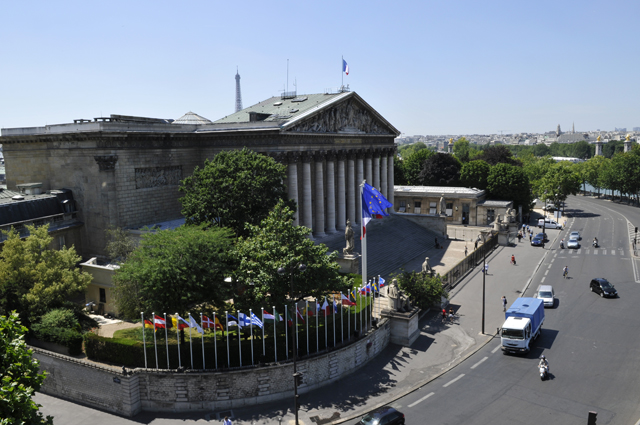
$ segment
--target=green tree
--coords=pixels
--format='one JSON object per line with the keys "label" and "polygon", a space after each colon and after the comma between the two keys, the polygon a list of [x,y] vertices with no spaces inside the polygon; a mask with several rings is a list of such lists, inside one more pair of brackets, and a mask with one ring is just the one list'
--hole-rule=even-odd
{"label": "green tree", "polygon": [[521,162],[514,158],[510,150],[506,146],[500,145],[496,146],[490,146],[485,148],[482,153],[475,158],[483,160],[489,164],[493,166],[501,163],[518,166],[522,166]]}
{"label": "green tree", "polygon": [[543,177],[536,188],[538,195],[546,200],[550,200],[556,205],[560,205],[561,202],[565,201],[568,196],[577,194],[580,189],[581,180],[579,175],[576,173],[572,163],[564,161],[555,164]]}
{"label": "green tree", "polygon": [[522,167],[515,166],[503,163],[501,163],[492,167],[487,180],[487,189],[491,198],[502,200],[509,200],[514,202],[514,208],[522,207],[524,215],[529,212],[531,204],[530,185],[528,177]]}
{"label": "green tree", "polygon": [[133,238],[129,236],[128,232],[120,228],[110,228],[105,231],[108,242],[105,249],[109,258],[118,263],[123,263],[129,255],[136,248],[136,244]]}
{"label": "green tree", "polygon": [[487,188],[487,179],[490,172],[491,168],[487,163],[481,160],[476,160],[463,164],[460,174],[460,179],[463,186],[468,187],[474,187],[483,190]]}
{"label": "green tree", "polygon": [[453,152],[456,157],[460,162],[465,163],[469,161],[470,157],[470,142],[466,138],[462,137],[455,142],[454,141]]}
{"label": "green tree", "polygon": [[394,161],[394,185],[408,185],[407,180],[405,174],[404,161],[395,156]]}
{"label": "green tree", "polygon": [[572,144],[572,149],[573,151],[571,156],[576,158],[585,159],[585,160],[591,157],[591,148],[588,142],[583,140]]}
{"label": "green tree", "polygon": [[398,147],[398,154],[404,159],[421,150],[428,149],[428,147],[422,142],[417,142],[407,145],[405,145]]}
{"label": "green tree", "polygon": [[[250,237],[240,238],[236,247],[237,256],[240,260],[240,265],[236,272],[235,277],[241,288],[242,295],[234,299],[235,305],[244,309],[273,306],[280,307],[293,299],[297,301],[309,296],[319,299],[329,292],[345,291],[351,287],[346,277],[339,275],[339,267],[336,261],[337,252],[327,253],[327,247],[322,244],[316,244],[308,237],[312,230],[302,226],[294,226],[293,221],[294,213],[281,201],[259,226],[249,225]],[[305,264],[307,268],[303,273],[295,268],[300,263]],[[290,293],[291,277],[294,283],[294,294]],[[278,272],[278,268],[284,268],[287,272],[282,276]]]}
{"label": "green tree", "polygon": [[78,269],[76,265],[82,258],[76,254],[74,247],[55,250],[47,248],[53,239],[48,233],[48,225],[39,227],[27,226],[30,235],[23,241],[13,227],[7,234],[0,256],[0,314],[6,314],[14,309],[19,312],[24,323],[28,325],[50,310],[59,307],[78,308],[68,299],[73,295],[84,292],[92,279],[91,275]]}
{"label": "green tree", "polygon": [[207,302],[217,306],[223,306],[225,302],[233,296],[233,288],[231,283],[225,282],[225,278],[229,277],[234,269],[235,263],[232,253],[234,239],[232,230],[221,228],[207,228],[203,226],[182,226],[174,230],[163,230],[144,235],[140,244],[114,274],[115,296],[119,311],[126,317],[132,319],[139,317],[140,312],[185,312],[196,304]]}
{"label": "green tree", "polygon": [[434,152],[428,149],[424,149],[416,152],[408,157],[403,159],[403,172],[405,180],[407,185],[419,185],[419,175],[423,167],[426,160],[435,154]]}
{"label": "green tree", "polygon": [[423,167],[418,176],[418,184],[428,186],[458,186],[460,183],[460,176],[461,164],[455,156],[443,153],[437,153],[431,156],[424,162]]}
{"label": "green tree", "polygon": [[[214,156],[212,160],[206,160],[203,168],[196,167],[192,175],[183,180],[179,190],[186,195],[179,200],[182,204],[182,213],[190,224],[204,224],[208,226],[216,225],[231,228],[238,235],[246,235],[245,224],[258,224],[280,200],[286,198],[284,180],[286,176],[286,167],[273,159],[245,148],[241,150],[223,151]],[[289,202],[290,208],[296,208],[294,201]]]}
{"label": "green tree", "polygon": [[425,310],[435,305],[440,305],[443,297],[448,299],[448,295],[444,289],[439,275],[432,277],[424,273],[414,271],[410,272],[404,271],[398,277],[398,285],[400,289],[406,292],[414,303],[419,307]]}
{"label": "green tree", "polygon": [[610,140],[609,142],[603,145],[603,155],[607,158],[611,158],[617,153],[622,153],[624,149],[624,142],[620,140]]}
{"label": "green tree", "polygon": [[533,148],[533,152],[535,156],[541,157],[546,156],[551,154],[551,149],[546,144],[542,143],[537,143]]}
{"label": "green tree", "polygon": [[7,316],[0,316],[0,380],[1,384],[0,397],[0,425],[29,424],[53,424],[53,419],[50,415],[45,418],[39,410],[40,406],[33,401],[33,397],[40,388],[45,378],[45,373],[39,373],[39,361],[32,359],[32,350],[28,349],[24,337],[28,329],[20,324],[17,312],[13,312]]}

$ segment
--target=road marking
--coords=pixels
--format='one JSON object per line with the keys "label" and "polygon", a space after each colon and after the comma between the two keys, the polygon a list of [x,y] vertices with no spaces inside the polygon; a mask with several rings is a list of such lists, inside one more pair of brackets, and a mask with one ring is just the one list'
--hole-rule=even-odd
{"label": "road marking", "polygon": [[594,255],[598,255],[598,250],[596,249],[594,249]]}
{"label": "road marking", "polygon": [[472,366],[471,369],[474,369],[482,363],[488,359],[488,357],[484,357],[484,358]]}
{"label": "road marking", "polygon": [[551,263],[553,263],[555,260],[555,255],[554,258],[551,259]]}
{"label": "road marking", "polygon": [[606,255],[607,253],[606,249],[602,249],[602,255]]}
{"label": "road marking", "polygon": [[493,354],[498,351],[501,347],[501,345],[499,345],[495,347],[491,352]]}
{"label": "road marking", "polygon": [[546,277],[542,277],[541,282],[542,284],[544,282],[545,278]]}
{"label": "road marking", "polygon": [[460,379],[464,376],[465,376],[465,374],[461,374],[456,378],[455,378],[447,383],[448,384],[444,384],[443,387],[447,387]]}
{"label": "road marking", "polygon": [[548,268],[545,272],[545,276],[548,275],[549,270]]}
{"label": "road marking", "polygon": [[577,254],[581,254],[581,249],[578,249]]}
{"label": "road marking", "polygon": [[611,250],[611,255],[616,255],[616,254],[615,250]]}
{"label": "road marking", "polygon": [[413,403],[408,405],[408,406],[406,407],[411,408],[425,400],[435,394],[433,391],[425,396]]}
{"label": "road marking", "polygon": [[549,270],[550,269],[552,265],[550,263],[548,266]]}
{"label": "road marking", "polygon": [[585,249],[585,254],[589,254],[590,250],[589,249]]}

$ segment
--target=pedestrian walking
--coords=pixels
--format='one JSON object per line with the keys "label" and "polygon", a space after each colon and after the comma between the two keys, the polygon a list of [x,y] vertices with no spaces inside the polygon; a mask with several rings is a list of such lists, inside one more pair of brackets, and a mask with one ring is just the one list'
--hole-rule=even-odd
{"label": "pedestrian walking", "polygon": [[503,312],[506,312],[507,300],[505,296],[504,295],[501,297],[501,301],[503,306]]}
{"label": "pedestrian walking", "polygon": [[465,258],[468,254],[468,249],[466,245],[465,246],[465,253],[464,251]]}
{"label": "pedestrian walking", "polygon": [[478,240],[476,240],[474,244],[474,250],[477,250],[478,244]]}
{"label": "pedestrian walking", "polygon": [[447,318],[447,312],[445,308],[443,308],[442,311],[442,321],[445,322]]}
{"label": "pedestrian walking", "polygon": [[437,250],[439,247],[438,239],[436,237],[435,240],[435,246]]}
{"label": "pedestrian walking", "polygon": [[529,233],[529,238],[531,244],[532,238],[532,233]]}
{"label": "pedestrian walking", "polygon": [[223,425],[232,425],[232,423],[231,419],[227,416],[226,415],[223,421]]}
{"label": "pedestrian walking", "polygon": [[488,275],[489,266],[488,263],[485,263],[484,268],[485,275]]}

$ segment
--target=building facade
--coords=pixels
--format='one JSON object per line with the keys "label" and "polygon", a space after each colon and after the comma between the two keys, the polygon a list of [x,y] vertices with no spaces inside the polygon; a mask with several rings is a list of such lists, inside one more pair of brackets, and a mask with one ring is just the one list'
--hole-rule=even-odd
{"label": "building facade", "polygon": [[8,189],[24,183],[41,182],[43,190],[64,187],[73,191],[79,217],[82,222],[82,255],[86,258],[103,255],[106,243],[105,230],[110,227],[133,228],[181,217],[179,182],[191,174],[196,166],[203,166],[205,160],[224,150],[248,148],[273,157],[287,166],[287,194],[298,203],[297,223],[311,228],[315,237],[345,229],[346,219],[359,225],[361,205],[358,187],[365,178],[393,203],[393,168],[395,152],[394,140],[400,133],[355,92],[274,97],[214,122],[204,119],[174,120],[112,115],[108,118],[80,119],[68,124],[26,128],[3,129],[0,141],[4,148]]}

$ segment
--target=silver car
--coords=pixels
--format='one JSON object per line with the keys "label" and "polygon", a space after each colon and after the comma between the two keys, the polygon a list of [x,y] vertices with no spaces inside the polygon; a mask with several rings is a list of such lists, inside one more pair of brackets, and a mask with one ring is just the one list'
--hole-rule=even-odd
{"label": "silver car", "polygon": [[577,237],[571,236],[567,244],[567,248],[574,249],[579,249],[580,247],[579,241]]}
{"label": "silver car", "polygon": [[578,240],[581,240],[580,232],[578,231],[574,231],[570,233],[569,239],[573,239],[574,238]]}

